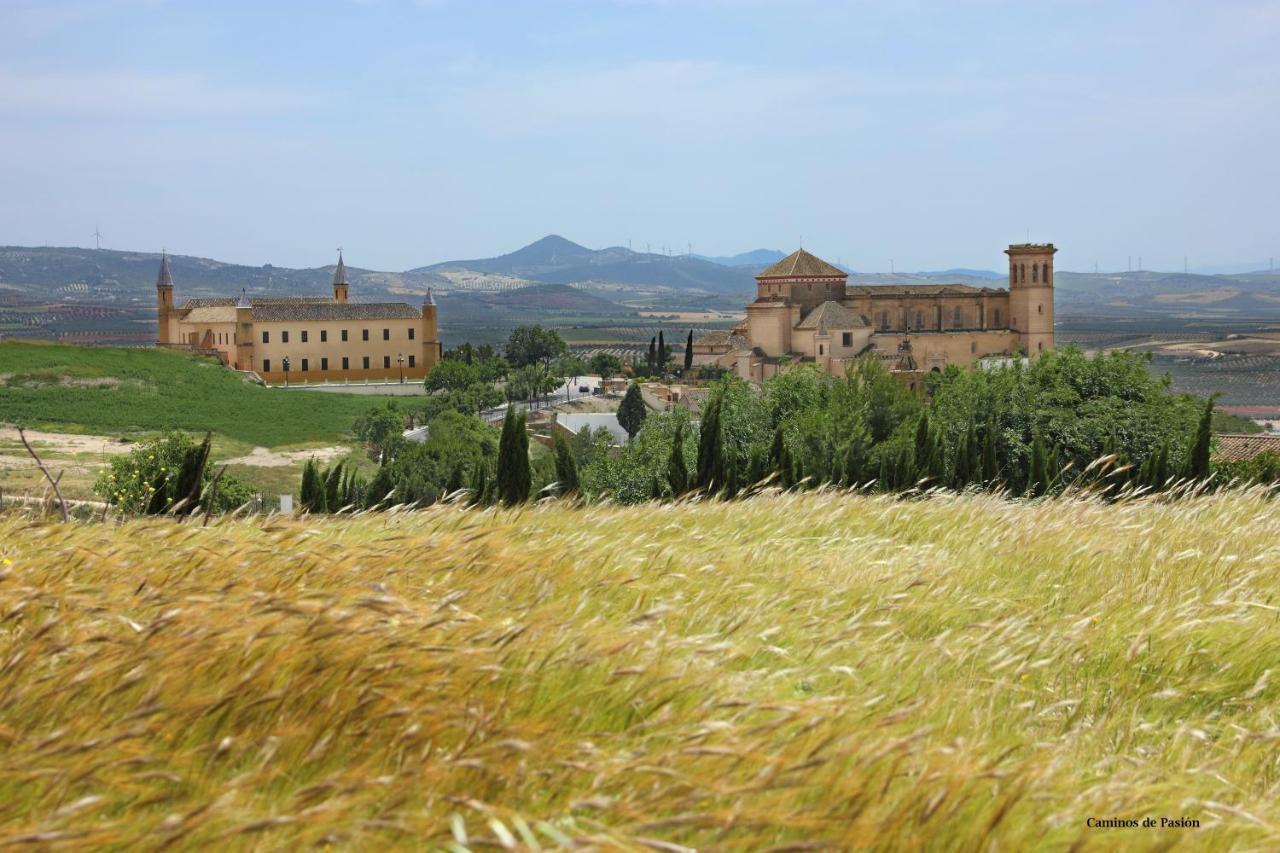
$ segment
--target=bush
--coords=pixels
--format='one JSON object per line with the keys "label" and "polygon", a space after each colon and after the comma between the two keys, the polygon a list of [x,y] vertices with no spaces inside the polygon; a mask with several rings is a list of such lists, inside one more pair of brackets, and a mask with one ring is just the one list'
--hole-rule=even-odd
{"label": "bush", "polygon": [[[253,499],[255,493],[246,485],[227,473],[219,477],[216,491],[209,488],[214,476],[213,467],[202,463],[197,471],[194,464],[198,455],[202,454],[202,446],[186,433],[170,432],[160,438],[135,447],[127,457],[119,456],[111,459],[109,466],[101,471],[94,485],[94,492],[119,511],[126,514],[157,514],[170,511],[175,503],[191,492],[191,478],[198,475],[200,479],[200,495],[199,508],[208,510],[211,502],[213,512],[224,512],[236,509]],[[184,467],[189,474],[183,478]]]}

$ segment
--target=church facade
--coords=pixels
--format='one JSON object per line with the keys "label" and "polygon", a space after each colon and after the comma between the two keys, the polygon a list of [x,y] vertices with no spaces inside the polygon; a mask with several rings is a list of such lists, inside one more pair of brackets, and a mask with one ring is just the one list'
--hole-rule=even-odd
{"label": "church facade", "polygon": [[367,303],[347,301],[349,288],[345,265],[340,253],[333,279],[333,297],[255,297],[191,299],[176,307],[173,281],[167,258],[163,256],[157,280],[158,343],[163,346],[179,346],[214,355],[230,368],[255,373],[269,384],[289,382],[333,382],[379,380],[422,380],[441,357],[436,303],[429,290],[420,310],[407,303]]}
{"label": "church facade", "polygon": [[949,365],[967,366],[989,356],[1035,356],[1054,347],[1053,305],[1053,244],[1010,244],[1008,289],[957,284],[849,285],[844,271],[801,249],[757,275],[757,297],[746,308],[746,320],[730,331],[709,333],[694,343],[694,362],[717,364],[734,370],[744,378],[759,382],[796,362],[812,362],[834,375],[843,376],[850,364],[872,353],[894,371],[913,375],[940,370]]}

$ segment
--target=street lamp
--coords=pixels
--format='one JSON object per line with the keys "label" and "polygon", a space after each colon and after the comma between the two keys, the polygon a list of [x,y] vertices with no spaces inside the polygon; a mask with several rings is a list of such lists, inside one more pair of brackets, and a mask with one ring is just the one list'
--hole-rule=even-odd
{"label": "street lamp", "polygon": [[399,365],[400,375],[400,384],[404,384],[404,371],[403,367],[404,363],[404,359],[403,354],[398,354],[397,360]]}
{"label": "street lamp", "polygon": [[287,356],[283,358],[283,367],[285,378],[285,386],[287,389],[289,380],[288,376],[290,368],[290,360]]}

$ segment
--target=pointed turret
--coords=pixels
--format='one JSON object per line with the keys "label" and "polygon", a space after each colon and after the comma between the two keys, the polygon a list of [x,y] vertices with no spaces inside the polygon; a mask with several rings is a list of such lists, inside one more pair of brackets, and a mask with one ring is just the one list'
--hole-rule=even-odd
{"label": "pointed turret", "polygon": [[173,282],[167,258],[167,253],[162,252],[162,258],[156,281],[158,324],[158,343],[163,344],[169,344],[174,342],[176,337],[174,318],[174,303]]}
{"label": "pointed turret", "polygon": [[339,303],[346,303],[348,300],[348,287],[346,267],[343,258],[341,249],[339,249],[339,255],[333,278],[334,300]]}
{"label": "pointed turret", "polygon": [[429,287],[423,301],[421,325],[422,351],[422,365],[429,372],[442,356],[442,350],[439,338],[437,308],[433,290]]}

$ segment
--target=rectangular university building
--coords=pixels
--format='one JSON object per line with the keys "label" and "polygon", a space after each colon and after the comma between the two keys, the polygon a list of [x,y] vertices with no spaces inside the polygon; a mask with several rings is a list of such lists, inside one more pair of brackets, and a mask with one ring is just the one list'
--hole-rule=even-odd
{"label": "rectangular university building", "polygon": [[216,355],[230,368],[258,374],[267,383],[284,382],[287,368],[290,381],[329,382],[376,380],[421,380],[441,357],[436,306],[430,290],[420,310],[407,303],[349,303],[346,269],[340,253],[333,281],[333,297],[249,298],[190,299],[175,309],[173,283],[167,259],[163,256],[157,281],[158,339],[161,345],[182,346]]}

